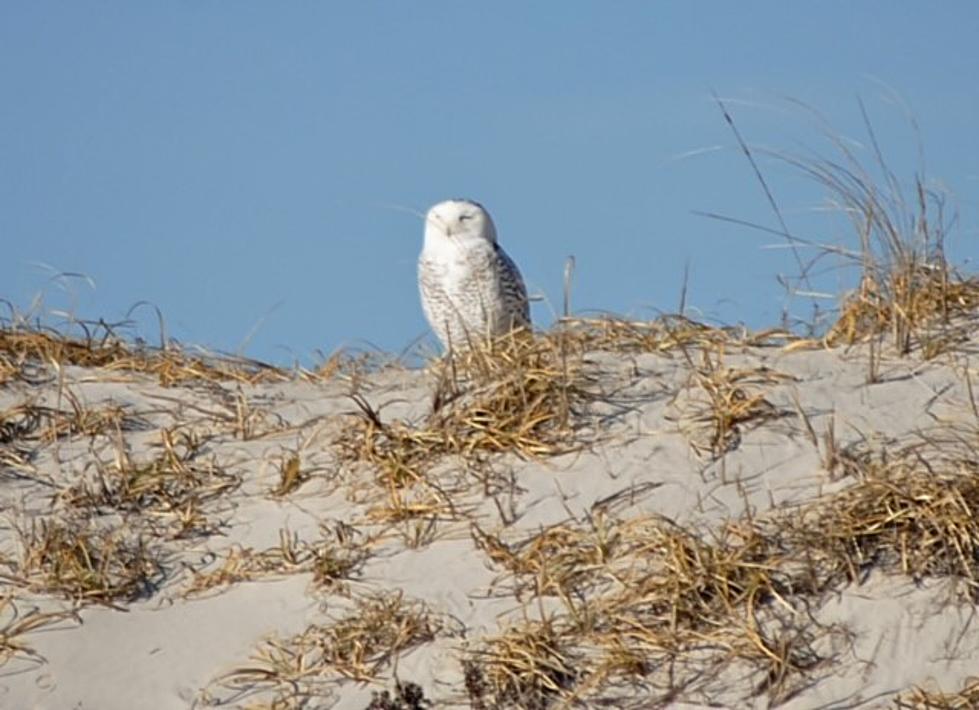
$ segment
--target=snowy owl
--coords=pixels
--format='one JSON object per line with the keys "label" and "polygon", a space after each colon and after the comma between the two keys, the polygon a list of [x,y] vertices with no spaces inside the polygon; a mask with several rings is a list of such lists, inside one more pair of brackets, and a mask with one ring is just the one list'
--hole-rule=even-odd
{"label": "snowy owl", "polygon": [[477,202],[459,199],[438,203],[429,210],[425,219],[424,244],[419,258],[418,272],[421,301],[426,318],[446,350],[467,348],[469,343],[478,339],[496,337],[516,328],[530,326],[529,304],[523,279],[516,265],[497,242],[495,225],[487,211]]}

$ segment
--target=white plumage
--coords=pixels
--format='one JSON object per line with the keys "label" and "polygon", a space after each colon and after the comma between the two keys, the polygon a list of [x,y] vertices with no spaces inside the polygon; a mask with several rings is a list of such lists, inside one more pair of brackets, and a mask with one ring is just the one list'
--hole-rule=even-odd
{"label": "white plumage", "polygon": [[529,303],[523,279],[516,265],[497,242],[495,225],[487,211],[478,203],[467,200],[449,200],[437,204],[430,209],[425,218],[424,245],[419,258],[418,272],[421,301],[426,318],[446,350],[466,349],[473,341],[499,336],[519,327],[530,327]]}

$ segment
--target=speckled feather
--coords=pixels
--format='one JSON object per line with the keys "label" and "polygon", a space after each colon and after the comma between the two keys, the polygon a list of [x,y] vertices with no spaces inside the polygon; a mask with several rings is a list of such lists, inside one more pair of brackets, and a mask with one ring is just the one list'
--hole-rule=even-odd
{"label": "speckled feather", "polygon": [[426,219],[426,244],[419,258],[418,270],[421,299],[424,312],[433,330],[446,349],[467,347],[473,339],[499,336],[514,328],[530,326],[529,304],[524,283],[516,264],[497,243],[491,218],[479,204],[468,201],[454,200],[434,206]]}

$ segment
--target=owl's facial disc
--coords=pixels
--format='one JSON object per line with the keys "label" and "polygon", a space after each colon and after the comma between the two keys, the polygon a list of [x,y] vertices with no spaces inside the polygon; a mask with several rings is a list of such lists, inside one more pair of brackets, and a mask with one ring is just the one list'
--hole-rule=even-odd
{"label": "owl's facial disc", "polygon": [[495,232],[490,218],[483,208],[476,203],[465,200],[449,200],[438,204],[429,210],[427,221],[437,236],[443,237],[458,242],[459,238],[495,241]]}

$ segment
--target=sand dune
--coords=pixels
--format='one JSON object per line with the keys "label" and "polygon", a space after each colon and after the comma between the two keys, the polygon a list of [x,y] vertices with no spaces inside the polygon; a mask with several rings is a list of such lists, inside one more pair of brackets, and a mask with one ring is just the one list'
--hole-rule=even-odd
{"label": "sand dune", "polygon": [[754,336],[673,320],[615,331],[582,324],[477,354],[451,368],[437,362],[421,370],[340,363],[321,373],[286,373],[240,363],[196,361],[178,353],[101,356],[98,346],[71,352],[48,335],[22,342],[5,332],[0,409],[3,602],[0,619],[0,706],[13,708],[420,707],[966,707],[975,700],[979,631],[973,622],[979,564],[979,424],[974,397],[976,338],[959,340],[934,357],[799,341],[778,333]]}

